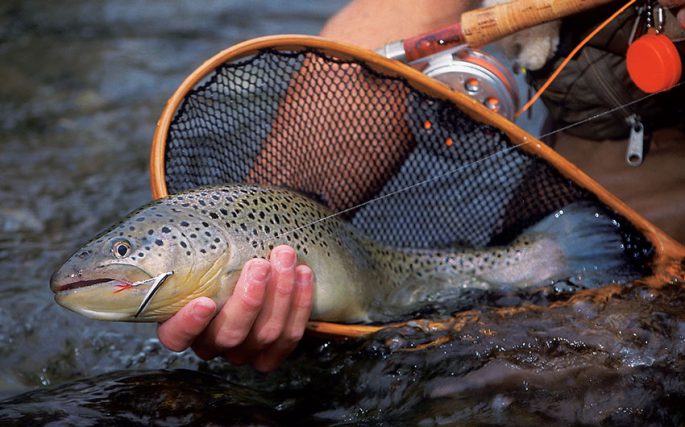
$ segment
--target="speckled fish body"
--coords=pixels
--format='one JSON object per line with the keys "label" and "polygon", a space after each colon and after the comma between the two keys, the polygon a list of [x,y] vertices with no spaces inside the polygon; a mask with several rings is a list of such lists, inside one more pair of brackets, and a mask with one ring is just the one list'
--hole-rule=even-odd
{"label": "speckled fish body", "polygon": [[[52,277],[51,287],[61,305],[91,318],[130,321],[164,321],[191,300],[200,296],[211,297],[221,306],[231,294],[244,264],[253,257],[268,257],[270,250],[283,243],[297,249],[299,261],[310,266],[316,275],[312,319],[349,322],[386,320],[407,312],[414,305],[445,289],[503,286],[527,286],[541,283],[589,266],[574,262],[574,251],[586,243],[602,246],[600,255],[615,264],[621,256],[620,241],[607,219],[596,224],[587,222],[598,215],[587,206],[565,215],[564,222],[552,216],[526,232],[509,246],[476,250],[408,250],[386,247],[367,238],[319,204],[290,190],[252,185],[226,185],[198,189],[158,200],[132,213],[124,220],[89,242],[64,263]],[[589,237],[567,245],[560,241],[556,228],[569,229],[568,221],[580,226]]]}

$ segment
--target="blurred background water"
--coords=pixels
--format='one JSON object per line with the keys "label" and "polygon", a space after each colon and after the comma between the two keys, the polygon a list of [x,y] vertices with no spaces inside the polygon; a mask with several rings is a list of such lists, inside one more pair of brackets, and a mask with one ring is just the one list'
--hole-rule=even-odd
{"label": "blurred background water", "polygon": [[[152,325],[108,324],[89,321],[54,305],[47,285],[52,271],[79,245],[103,227],[150,199],[147,161],[154,125],[167,99],[189,72],[215,53],[245,39],[273,33],[317,33],[327,17],[343,5],[343,1],[314,2],[310,1],[113,1],[99,0],[58,2],[11,0],[0,3],[0,396],[115,369],[192,365],[196,362],[180,362],[168,351],[160,351]],[[162,352],[150,361],[150,352]]]}
{"label": "blurred background water", "polygon": [[[287,33],[316,34],[327,17],[344,5],[345,1],[307,1],[71,0],[67,1],[7,0],[0,3],[0,423],[43,424],[53,421],[83,425],[128,423],[258,425],[372,423],[423,425],[474,423],[611,422],[681,424],[685,413],[679,405],[685,397],[685,327],[682,311],[685,293],[675,285],[656,291],[635,287],[600,307],[583,301],[548,312],[544,318],[533,313],[505,319],[491,313],[457,333],[391,329],[367,340],[334,342],[310,337],[278,373],[266,377],[246,368],[233,368],[220,361],[202,362],[189,353],[175,354],[163,348],[156,339],[154,326],[91,321],[55,305],[47,284],[53,271],[77,247],[101,229],[149,199],[148,151],[155,123],[167,99],[188,73],[213,54],[242,40],[266,34]],[[527,304],[520,295],[497,295],[488,304],[503,307]],[[450,342],[422,352],[404,350],[435,339],[437,334]]]}

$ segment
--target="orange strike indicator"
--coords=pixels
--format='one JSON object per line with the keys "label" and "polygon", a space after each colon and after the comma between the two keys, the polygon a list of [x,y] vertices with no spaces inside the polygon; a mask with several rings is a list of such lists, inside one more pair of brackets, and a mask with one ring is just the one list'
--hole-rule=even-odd
{"label": "orange strike indicator", "polygon": [[682,71],[682,63],[676,47],[668,37],[662,34],[657,34],[650,31],[630,45],[627,52],[626,63],[629,75],[638,88],[647,93],[653,93],[669,89],[679,82]]}

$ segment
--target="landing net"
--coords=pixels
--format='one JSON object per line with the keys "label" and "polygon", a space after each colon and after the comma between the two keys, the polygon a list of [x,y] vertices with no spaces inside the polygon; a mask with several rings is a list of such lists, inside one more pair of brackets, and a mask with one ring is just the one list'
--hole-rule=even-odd
{"label": "landing net", "polygon": [[342,215],[370,237],[394,246],[428,248],[462,245],[478,247],[506,243],[545,216],[573,202],[589,200],[608,206],[620,223],[625,245],[637,264],[646,265],[664,247],[662,241],[677,245],[665,235],[531,136],[504,119],[405,66],[349,46],[304,37],[300,39],[272,38],[244,44],[216,56],[190,76],[172,99],[160,121],[153,148],[152,170],[153,190],[159,196],[209,184],[244,182],[287,186],[311,196]]}

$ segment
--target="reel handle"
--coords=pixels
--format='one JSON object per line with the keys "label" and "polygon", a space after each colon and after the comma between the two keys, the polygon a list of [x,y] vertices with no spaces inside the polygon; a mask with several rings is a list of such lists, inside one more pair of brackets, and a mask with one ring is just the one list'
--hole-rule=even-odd
{"label": "reel handle", "polygon": [[381,53],[392,58],[410,62],[435,53],[464,44],[477,48],[524,29],[583,11],[608,3],[613,0],[512,0],[514,1],[463,13],[460,22],[438,30],[406,39],[398,47],[398,42],[388,44]]}

